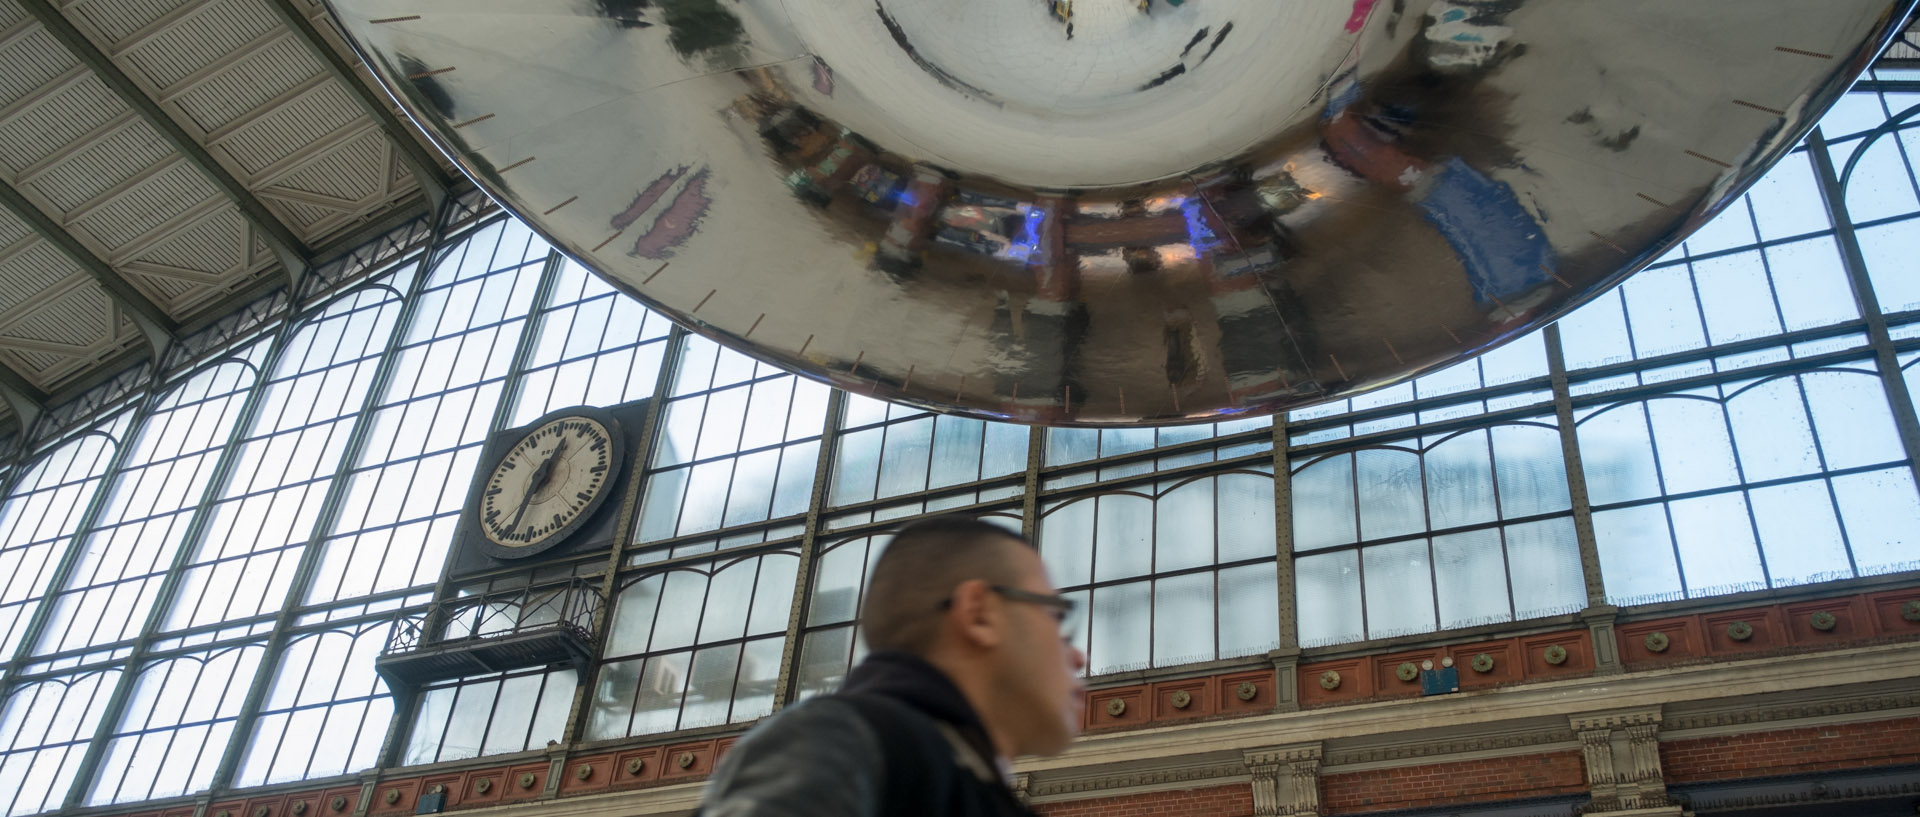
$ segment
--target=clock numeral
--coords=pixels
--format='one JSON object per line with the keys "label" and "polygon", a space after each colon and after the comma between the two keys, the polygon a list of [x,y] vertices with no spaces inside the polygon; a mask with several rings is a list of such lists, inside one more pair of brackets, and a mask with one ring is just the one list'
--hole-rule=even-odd
{"label": "clock numeral", "polygon": [[583,491],[577,492],[576,497],[583,501],[590,500],[593,494]]}
{"label": "clock numeral", "polygon": [[502,493],[502,488],[496,484],[495,486],[490,488],[485,492],[485,496],[491,497]]}
{"label": "clock numeral", "polygon": [[504,470],[511,470],[517,467],[517,461],[508,458],[501,463],[501,468]]}
{"label": "clock numeral", "polygon": [[596,451],[602,451],[606,448],[607,442],[606,438],[602,437],[596,437],[592,443],[588,446],[589,450]]}
{"label": "clock numeral", "polygon": [[607,471],[607,466],[604,464],[600,464],[589,469],[588,473],[596,475],[602,474]]}

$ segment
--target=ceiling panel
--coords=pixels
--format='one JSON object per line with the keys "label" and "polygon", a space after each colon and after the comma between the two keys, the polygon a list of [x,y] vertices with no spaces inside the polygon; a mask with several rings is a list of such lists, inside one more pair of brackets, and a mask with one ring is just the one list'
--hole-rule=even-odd
{"label": "ceiling panel", "polygon": [[30,179],[21,180],[21,186],[39,194],[61,214],[71,214],[103,195],[141,176],[160,173],[181,159],[157,132],[143,122],[133,121],[122,127],[113,129]]}
{"label": "ceiling panel", "polygon": [[204,67],[231,55],[256,39],[276,31],[279,27],[271,11],[256,0],[210,0],[197,5],[193,10],[136,43],[125,44],[115,60],[150,88],[166,91]]}
{"label": "ceiling panel", "polygon": [[323,67],[302,44],[291,38],[284,38],[258,50],[175,97],[173,102],[200,132],[210,134],[231,124],[324,71]]}
{"label": "ceiling panel", "polygon": [[93,364],[142,343],[138,331],[122,318],[100,287],[76,271],[76,278],[47,294],[51,295],[25,314],[11,320],[0,319],[0,362],[9,365],[43,391],[55,391],[60,385],[85,375]]}
{"label": "ceiling panel", "polygon": [[104,123],[125,120],[130,113],[127,107],[94,76],[82,74],[75,81],[58,83],[36,102],[19,110],[0,122],[0,162],[15,174],[63,150],[71,149],[84,142],[84,138]]}
{"label": "ceiling panel", "polygon": [[12,0],[0,0],[0,30],[6,30],[26,20],[29,16],[22,7]]}
{"label": "ceiling panel", "polygon": [[84,29],[90,29],[97,37],[96,41],[114,45],[121,43],[144,27],[184,7],[198,4],[199,0],[82,0],[64,8],[67,16]]}
{"label": "ceiling panel", "polygon": [[298,96],[232,132],[217,143],[216,153],[225,153],[244,177],[254,178],[269,170],[272,165],[311,147],[319,137],[368,121],[348,95],[347,91],[335,83],[326,83]]}
{"label": "ceiling panel", "polygon": [[36,24],[0,48],[0,105],[7,105],[30,95],[55,78],[79,65],[78,61],[43,28]]}
{"label": "ceiling panel", "polygon": [[[31,309],[39,296],[67,280],[83,273],[61,254],[60,250],[50,243],[34,238],[25,246],[0,263],[0,324],[8,322],[18,310]],[[7,217],[6,221],[25,230],[17,220]]]}
{"label": "ceiling panel", "polygon": [[197,169],[185,162],[177,162],[69,222],[82,237],[91,237],[103,256],[111,256],[130,242],[169,220],[176,214],[220,195]]}

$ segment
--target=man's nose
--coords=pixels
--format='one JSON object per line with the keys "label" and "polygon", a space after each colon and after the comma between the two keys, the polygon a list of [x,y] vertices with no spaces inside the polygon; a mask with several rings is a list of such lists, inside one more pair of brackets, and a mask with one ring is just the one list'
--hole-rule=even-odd
{"label": "man's nose", "polygon": [[1077,647],[1069,647],[1070,665],[1075,672],[1083,671],[1087,665],[1087,660],[1085,654]]}

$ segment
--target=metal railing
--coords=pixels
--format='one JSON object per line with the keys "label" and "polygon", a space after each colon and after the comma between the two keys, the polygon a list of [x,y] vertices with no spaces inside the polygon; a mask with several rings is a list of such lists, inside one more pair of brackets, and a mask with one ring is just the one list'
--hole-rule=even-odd
{"label": "metal railing", "polygon": [[518,588],[447,600],[397,622],[384,653],[390,655],[411,652],[427,646],[449,645],[461,641],[487,639],[537,631],[569,630],[584,643],[592,643],[594,619],[605,601],[596,582],[574,577],[562,583]]}

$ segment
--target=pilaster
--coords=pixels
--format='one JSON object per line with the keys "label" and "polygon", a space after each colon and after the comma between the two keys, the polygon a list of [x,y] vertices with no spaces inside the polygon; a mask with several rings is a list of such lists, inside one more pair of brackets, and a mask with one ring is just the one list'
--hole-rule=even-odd
{"label": "pilaster", "polygon": [[1243,760],[1250,774],[1255,817],[1320,817],[1319,780],[1323,757],[1323,745],[1319,742],[1244,750]]}
{"label": "pilaster", "polygon": [[1570,724],[1580,740],[1592,800],[1583,811],[1589,817],[1626,817],[1630,815],[1680,815],[1682,809],[1668,797],[1660,762],[1658,738],[1662,717],[1661,707],[1654,707],[1577,715],[1570,717]]}

